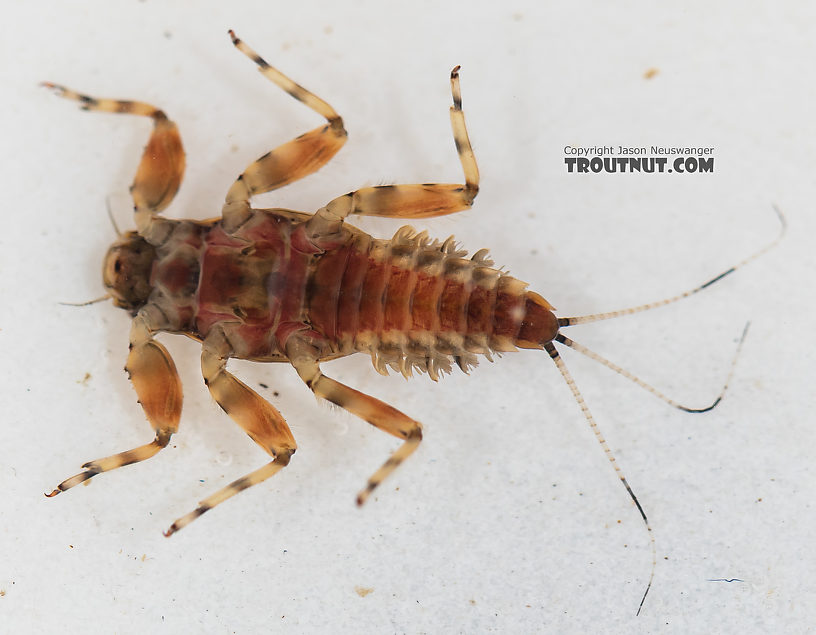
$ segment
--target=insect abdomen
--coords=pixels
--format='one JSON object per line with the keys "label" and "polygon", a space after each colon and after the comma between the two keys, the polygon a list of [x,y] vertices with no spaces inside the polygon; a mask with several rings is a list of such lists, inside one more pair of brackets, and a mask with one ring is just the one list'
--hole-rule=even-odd
{"label": "insect abdomen", "polygon": [[357,351],[370,353],[376,369],[385,374],[388,365],[408,376],[413,369],[428,372],[435,380],[440,373],[449,371],[453,360],[465,371],[476,364],[475,354],[511,350],[516,347],[537,347],[554,337],[558,325],[548,303],[538,295],[527,291],[524,283],[491,267],[485,252],[478,252],[470,259],[449,240],[442,242],[429,240],[424,232],[418,235],[408,228],[402,228],[391,241],[373,239],[362,233],[356,234],[348,244],[318,257],[311,275],[307,295],[309,321],[312,327],[337,344],[339,350],[346,354]]}

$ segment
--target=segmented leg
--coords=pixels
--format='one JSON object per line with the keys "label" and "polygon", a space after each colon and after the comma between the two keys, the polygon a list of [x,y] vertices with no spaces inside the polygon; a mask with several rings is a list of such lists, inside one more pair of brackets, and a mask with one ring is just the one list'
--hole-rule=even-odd
{"label": "segmented leg", "polygon": [[206,384],[217,403],[245,432],[274,459],[266,465],[233,482],[200,502],[196,509],[175,521],[164,534],[168,537],[217,505],[238,493],[269,478],[285,467],[296,450],[295,440],[281,413],[265,400],[226,370],[226,363],[232,349],[221,331],[215,331],[204,341],[201,360],[202,372]]}
{"label": "segmented leg", "polygon": [[155,440],[143,446],[84,464],[84,471],[62,482],[47,496],[51,497],[91,478],[97,474],[148,459],[168,445],[171,435],[177,431],[182,407],[182,387],[174,363],[167,350],[153,338],[148,310],[143,310],[133,321],[130,336],[130,351],[125,368],[129,375],[145,413],[156,434]]}
{"label": "segmented leg", "polygon": [[293,81],[268,63],[242,41],[230,29],[229,34],[234,45],[243,53],[257,64],[262,74],[290,95],[325,118],[329,123],[314,129],[276,148],[249,165],[229,190],[223,210],[224,223],[230,230],[234,230],[247,220],[250,214],[249,200],[251,196],[276,189],[302,178],[316,171],[324,165],[340,150],[347,138],[342,119],[329,104]]}
{"label": "segmented leg", "polygon": [[287,355],[301,378],[317,397],[325,399],[361,418],[377,428],[405,441],[368,480],[366,487],[357,495],[357,504],[362,505],[382,481],[416,450],[422,439],[422,425],[389,405],[377,399],[353,389],[322,374],[318,364],[308,345],[302,342],[290,340],[287,350]]}
{"label": "segmented leg", "polygon": [[465,177],[465,184],[409,184],[367,187],[334,199],[321,209],[306,224],[306,234],[314,243],[321,237],[333,235],[340,231],[344,219],[351,214],[367,215],[409,219],[433,217],[469,209],[479,190],[479,172],[467,131],[462,106],[458,66],[451,71],[451,85],[453,100],[450,115],[455,144]]}
{"label": "segmented leg", "polygon": [[60,85],[46,82],[42,85],[54,90],[59,96],[79,102],[83,110],[136,115],[153,118],[154,128],[144,152],[131,188],[136,224],[139,234],[152,244],[157,245],[163,243],[169,231],[169,222],[155,216],[169,205],[180,187],[185,168],[185,156],[179,132],[175,123],[167,118],[163,111],[151,105],[136,101],[100,99],[78,93]]}

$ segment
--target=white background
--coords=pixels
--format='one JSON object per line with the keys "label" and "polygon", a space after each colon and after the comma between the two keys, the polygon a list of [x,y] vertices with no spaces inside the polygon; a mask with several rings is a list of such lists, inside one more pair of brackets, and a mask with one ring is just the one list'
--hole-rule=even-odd
{"label": "white background", "polygon": [[[803,632],[816,622],[814,567],[813,293],[816,186],[816,10],[811,3],[570,3],[244,2],[100,2],[6,2],[0,43],[3,201],[0,240],[0,632],[96,633],[407,632]],[[422,224],[441,238],[453,233],[472,251],[488,245],[496,259],[567,315],[612,310],[666,297],[701,283],[773,240],[779,228],[770,205],[784,209],[791,227],[780,247],[701,295],[658,311],[573,329],[569,333],[686,404],[703,405],[716,394],[745,321],[752,325],[729,392],[719,407],[704,416],[677,412],[620,377],[568,350],[564,356],[653,526],[659,556],[655,580],[640,617],[634,617],[652,564],[647,532],[546,353],[521,352],[439,382],[379,377],[362,355],[325,366],[326,372],[401,409],[426,424],[424,444],[362,510],[353,506],[356,491],[397,445],[393,439],[342,412],[317,404],[290,367],[232,363],[231,368],[283,411],[300,447],[284,472],[219,507],[167,541],[160,532],[208,494],[267,459],[215,405],[200,379],[196,343],[164,336],[182,375],[186,398],[180,431],[170,448],[145,463],[108,474],[51,500],[42,496],[84,462],[149,441],[151,435],[123,369],[129,316],[107,303],[78,309],[57,304],[101,295],[100,260],[115,235],[105,214],[106,198],[122,226],[131,226],[127,190],[151,125],[146,120],[82,112],[36,85],[48,79],[97,96],[140,99],[160,105],[180,124],[189,159],[185,182],[168,216],[215,217],[231,180],[253,159],[321,121],[262,77],[228,41],[228,27],[285,72],[330,102],[344,118],[351,138],[338,157],[318,174],[255,202],[311,211],[337,195],[366,184],[460,180],[448,119],[450,68],[460,63],[465,111],[483,185],[473,211]],[[715,174],[567,175],[564,145],[714,145]],[[360,222],[378,236],[391,236],[399,221]]]}

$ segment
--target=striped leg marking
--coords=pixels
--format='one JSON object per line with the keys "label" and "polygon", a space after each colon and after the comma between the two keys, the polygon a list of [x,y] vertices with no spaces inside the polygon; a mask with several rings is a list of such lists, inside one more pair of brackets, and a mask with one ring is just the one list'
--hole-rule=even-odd
{"label": "striped leg marking", "polygon": [[328,162],[343,146],[347,138],[342,119],[329,104],[304,88],[270,65],[230,30],[229,34],[235,47],[257,64],[260,72],[287,93],[325,118],[328,123],[312,130],[276,148],[250,164],[234,183],[227,194],[223,214],[228,226],[234,230],[247,220],[250,214],[249,200],[251,196],[277,189],[315,172]]}
{"label": "striped leg marking", "polygon": [[214,332],[204,343],[201,361],[205,383],[218,404],[245,432],[274,459],[268,464],[233,482],[200,502],[196,509],[175,521],[164,534],[168,537],[217,505],[246,489],[271,477],[285,467],[296,450],[294,437],[280,412],[260,396],[226,370],[226,363],[230,349],[222,332]]}
{"label": "striped leg marking", "polygon": [[291,455],[294,451],[282,453],[277,456],[275,460],[243,477],[234,481],[214,494],[201,501],[196,509],[178,519],[163,533],[164,537],[169,537],[217,505],[244,490],[269,478],[288,465]]}
{"label": "striped leg marking", "polygon": [[144,102],[95,98],[74,91],[60,85],[44,81],[43,86],[51,89],[59,96],[79,102],[83,110],[143,116],[153,118],[154,128],[144,152],[131,188],[136,224],[140,235],[153,244],[161,244],[166,239],[169,224],[155,216],[170,204],[181,185],[185,168],[185,155],[177,125],[161,110]]}
{"label": "striped leg marking", "polygon": [[450,115],[455,144],[465,177],[465,184],[442,184],[434,183],[393,185],[366,187],[337,198],[316,212],[315,216],[307,222],[306,233],[313,239],[338,233],[344,219],[351,214],[367,215],[406,219],[428,218],[462,211],[470,208],[479,190],[479,172],[467,131],[462,106],[458,66],[451,71],[451,85],[453,100]]}
{"label": "striped leg marking", "polygon": [[172,435],[177,431],[182,407],[182,387],[173,361],[166,349],[154,339],[146,317],[141,314],[134,319],[130,337],[130,352],[125,369],[128,373],[143,409],[156,434],[155,440],[143,446],[84,464],[84,471],[62,482],[47,496],[52,497],[101,473],[148,459],[167,446]]}
{"label": "striped leg marking", "polygon": [[379,429],[405,441],[369,479],[366,486],[357,496],[357,504],[362,505],[385,478],[416,450],[422,439],[422,425],[389,405],[377,399],[353,389],[322,374],[318,362],[301,357],[294,357],[292,362],[299,375],[316,396],[327,400],[357,416]]}

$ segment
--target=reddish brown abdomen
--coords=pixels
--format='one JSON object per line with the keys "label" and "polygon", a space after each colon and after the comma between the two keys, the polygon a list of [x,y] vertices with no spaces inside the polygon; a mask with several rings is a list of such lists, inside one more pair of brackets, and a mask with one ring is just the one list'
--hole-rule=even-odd
{"label": "reddish brown abdomen", "polygon": [[345,354],[356,351],[371,352],[378,366],[389,365],[404,371],[406,365],[426,369],[430,363],[445,371],[444,356],[449,367],[451,356],[461,365],[474,365],[473,354],[541,346],[556,335],[557,323],[546,300],[525,289],[525,284],[490,267],[481,255],[468,260],[448,242],[441,244],[400,230],[392,241],[375,240],[360,232],[344,246],[315,258],[306,296],[308,320],[312,328],[338,344],[337,348]]}

